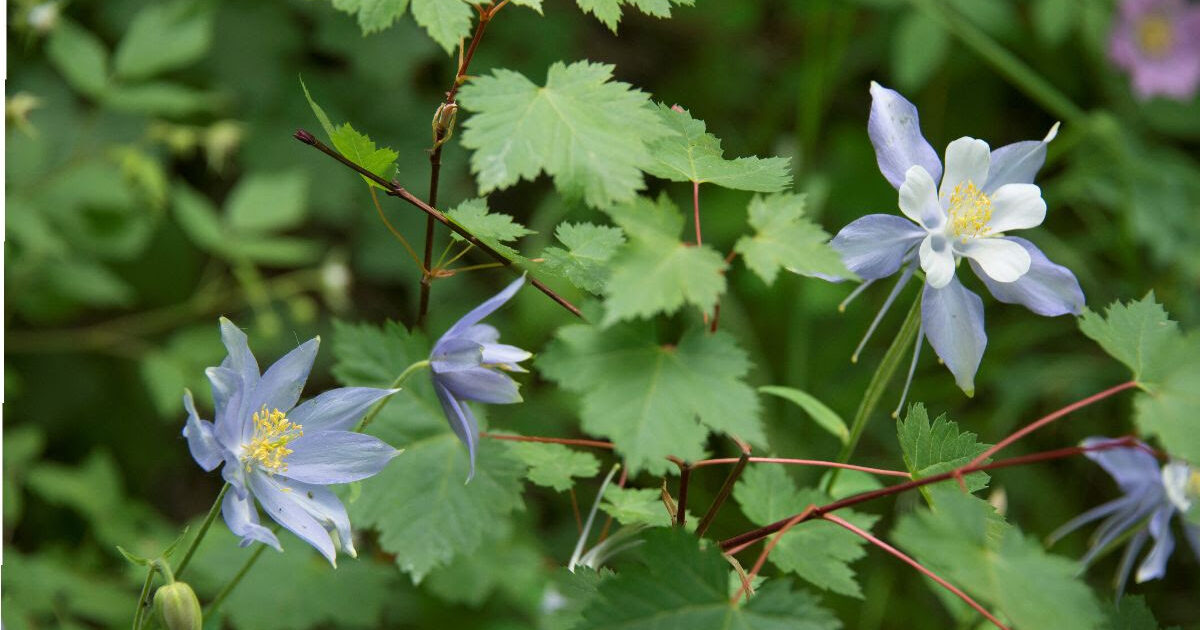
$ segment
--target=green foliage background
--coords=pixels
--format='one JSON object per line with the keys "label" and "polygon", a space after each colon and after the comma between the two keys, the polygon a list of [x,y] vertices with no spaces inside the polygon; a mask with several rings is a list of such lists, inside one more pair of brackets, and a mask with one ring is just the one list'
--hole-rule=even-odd
{"label": "green foliage background", "polygon": [[[427,335],[405,333],[415,318],[419,271],[382,224],[362,180],[290,137],[297,127],[320,131],[297,77],[331,118],[396,151],[395,179],[422,197],[427,189],[430,118],[455,72],[454,50],[468,4],[417,1],[392,25],[353,2],[308,0],[216,1],[76,0],[47,28],[30,22],[31,1],[9,2],[6,161],[4,504],[3,624],[9,629],[127,626],[142,577],[114,547],[152,555],[203,515],[221,483],[195,466],[182,439],[181,390],[208,392],[202,369],[222,359],[215,316],[225,314],[246,329],[261,363],[316,334],[330,335],[305,395],[341,384],[382,385],[428,351],[429,340],[510,277],[491,269],[434,282]],[[655,325],[620,322],[621,339],[602,338],[531,288],[493,318],[507,342],[542,353],[522,387],[527,403],[485,410],[491,430],[540,435],[600,437],[641,372],[613,382],[623,364],[599,365],[591,358],[619,342],[625,361],[649,361],[665,338],[722,360],[700,371],[725,395],[654,410],[656,422],[699,415],[706,426],[738,433],[779,456],[833,459],[842,443],[784,397],[754,396],[750,386],[785,385],[808,392],[848,419],[906,309],[895,309],[855,366],[848,357],[885,295],[870,290],[839,315],[848,288],[779,271],[781,264],[834,273],[837,261],[788,258],[779,241],[817,243],[825,236],[803,227],[770,224],[799,199],[766,195],[786,188],[745,161],[729,188],[701,187],[705,248],[680,248],[681,268],[714,267],[734,247],[745,256],[725,273],[720,336],[689,337],[681,333],[721,288],[667,276],[640,296],[621,291],[639,266],[615,261],[606,285],[607,254],[623,240],[611,223],[630,231],[630,258],[662,255],[654,239],[678,240],[683,224],[644,224],[658,207],[691,208],[691,180],[709,176],[614,150],[606,185],[563,197],[533,163],[524,180],[470,171],[470,155],[487,155],[486,118],[463,111],[443,157],[440,203],[464,224],[480,214],[478,196],[536,233],[500,224],[494,236],[571,279],[550,282],[600,322],[667,310]],[[548,0],[505,8],[488,28],[461,96],[465,107],[488,110],[485,85],[512,70],[543,86],[554,62],[611,64],[614,78],[688,114],[646,110],[620,133],[654,143],[670,123],[696,135],[710,165],[742,156],[785,157],[805,212],[830,234],[865,212],[893,212],[896,193],[879,174],[866,132],[871,79],[898,89],[918,105],[925,134],[937,149],[965,134],[999,145],[1042,136],[1057,118],[932,17],[924,1],[699,2],[654,18],[659,3]],[[352,517],[371,542],[335,572],[294,537],[265,557],[224,609],[226,628],[377,627],[604,627],[603,605],[642,583],[664,585],[661,562],[695,543],[660,531],[647,543],[646,564],[619,558],[620,578],[563,573],[578,532],[566,490],[571,485],[586,510],[613,458],[608,452],[572,459],[486,441],[477,479],[448,506],[422,490],[438,480],[465,478],[465,462],[422,383],[389,406],[375,430],[407,451],[375,485],[347,489]],[[1151,291],[1186,331],[1200,325],[1200,103],[1135,102],[1104,54],[1112,8],[1107,2],[952,0],[943,4],[1033,67],[1084,111],[1065,123],[1038,181],[1051,212],[1031,240],[1078,275],[1092,310]],[[1070,318],[1037,318],[1021,308],[985,299],[989,342],[973,399],[965,399],[929,351],[917,370],[912,397],[989,444],[1043,413],[1129,378]],[[841,540],[814,559],[796,537],[773,558],[801,566],[790,579],[769,580],[744,621],[771,627],[772,614],[817,606],[814,595],[791,594],[811,572],[830,572],[820,600],[849,628],[971,627],[974,617],[876,549]],[[1079,459],[994,473],[990,489],[1007,497],[1003,544],[1020,562],[1041,563],[1040,536],[1116,491],[1100,468]],[[752,470],[712,528],[720,539],[804,508],[820,474],[791,469]],[[940,561],[930,513],[915,493],[856,508],[850,519]],[[1135,587],[1163,624],[1195,624],[1200,571],[1181,540],[1166,579]],[[1133,401],[1120,398],[1081,412],[1020,444],[1027,452],[1133,431]],[[191,578],[203,600],[213,595],[246,555],[219,522],[205,542]],[[877,412],[854,461],[937,473],[947,463],[900,451],[894,425]],[[688,560],[703,588],[682,594],[701,606],[720,604],[725,569],[711,549]],[[639,168],[652,174],[640,211],[599,210]],[[693,474],[689,510],[702,514],[725,475],[715,466]],[[425,219],[412,207],[382,198],[396,228],[419,243]],[[657,490],[667,462],[634,453],[632,486]],[[684,455],[732,456],[734,445],[697,427]],[[951,566],[944,575],[1001,607],[1008,592]],[[1115,553],[1086,574],[1098,598],[1110,598]],[[609,496],[604,510],[625,515],[658,503],[653,497]],[[1194,455],[1195,441],[1147,421],[1140,429]],[[795,506],[754,507],[743,498],[775,490]],[[954,517],[983,523],[987,507],[955,500]],[[1088,541],[1077,533],[1052,550],[1077,559]],[[373,533],[374,525],[401,520],[413,529]],[[964,432],[956,458],[979,452]],[[1130,363],[1138,379],[1158,387],[1159,378]],[[736,412],[761,407],[762,428]],[[598,599],[582,610],[573,594],[598,592]],[[562,190],[575,184],[547,167]],[[834,623],[818,610],[812,628]],[[579,87],[581,110],[594,94]],[[568,604],[547,607],[551,591]]]}

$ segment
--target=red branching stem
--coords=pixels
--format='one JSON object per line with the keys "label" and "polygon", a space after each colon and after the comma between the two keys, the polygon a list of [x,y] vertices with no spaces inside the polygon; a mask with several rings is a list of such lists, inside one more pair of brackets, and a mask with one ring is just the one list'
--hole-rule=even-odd
{"label": "red branching stem", "polygon": [[838,525],[856,534],[909,565],[936,582],[958,597],[1002,630],[1009,630],[1002,623],[968,595],[910,557],[868,532],[833,514],[823,514],[822,518]]}
{"label": "red branching stem", "polygon": [[699,195],[700,182],[693,182],[693,200],[694,218],[696,238],[696,246],[702,245],[702,240],[700,216]]}
{"label": "red branching stem", "polygon": [[764,565],[767,558],[784,534],[794,526],[808,518],[811,511],[817,507],[811,504],[804,511],[788,520],[788,521],[770,541],[760,553],[747,578],[743,582],[737,593],[731,598],[731,603],[736,603],[759,572]]}
{"label": "red branching stem", "polygon": [[[875,468],[835,462],[819,460],[761,457],[750,457],[747,461],[751,463],[771,463],[793,465],[828,467],[854,470],[878,475],[911,478],[909,473],[902,471]],[[697,468],[714,465],[738,463],[739,458],[718,458],[698,461],[692,464],[692,468]]]}
{"label": "red branching stem", "polygon": [[[804,520],[822,517],[824,514],[882,497],[897,494],[916,488],[950,479],[973,472],[1011,467],[1073,456],[1087,452],[1107,450],[1122,447],[1137,447],[1137,440],[1130,435],[1090,446],[1069,447],[1001,460],[985,464],[961,467],[955,470],[871,491],[860,493],[813,509]],[[789,517],[720,542],[721,550],[742,549],[752,543],[778,531],[794,517]]]}
{"label": "red branching stem", "polygon": [[1028,434],[1065,416],[1074,411],[1090,405],[1120,392],[1137,386],[1137,382],[1129,381],[1103,391],[1071,404],[1025,426],[986,450],[967,464],[968,467],[975,466],[986,460],[999,451]]}
{"label": "red branching stem", "polygon": [[613,450],[613,444],[609,442],[581,439],[512,435],[481,432],[480,436],[486,438],[509,441],[528,442],[549,443],[576,446],[583,446]]}

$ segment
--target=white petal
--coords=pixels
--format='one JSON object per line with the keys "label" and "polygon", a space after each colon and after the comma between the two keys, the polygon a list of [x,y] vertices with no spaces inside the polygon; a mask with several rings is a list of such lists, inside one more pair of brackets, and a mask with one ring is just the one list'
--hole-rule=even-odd
{"label": "white petal", "polygon": [[945,170],[941,183],[939,195],[943,204],[947,204],[950,196],[959,184],[970,181],[978,188],[982,189],[986,184],[990,166],[990,153],[988,144],[984,141],[968,137],[964,137],[949,143],[945,155]]}
{"label": "white petal", "polygon": [[926,237],[920,245],[919,254],[921,266],[926,275],[926,281],[928,285],[939,289],[947,285],[954,276],[955,266],[953,251],[944,236],[935,234]]}
{"label": "white petal", "polygon": [[919,224],[929,231],[940,230],[946,221],[946,211],[942,208],[937,195],[936,186],[931,176],[923,167],[916,165],[907,170],[904,181],[899,190],[899,208],[909,219]]}
{"label": "white petal", "polygon": [[994,233],[998,233],[1035,227],[1044,221],[1046,213],[1046,204],[1041,195],[1040,188],[1032,184],[1009,184],[999,188],[991,197],[992,215],[988,225]]}
{"label": "white petal", "polygon": [[976,238],[955,246],[963,256],[973,259],[987,275],[998,282],[1006,283],[1018,280],[1030,269],[1031,258],[1028,252],[1019,244],[1004,238]]}

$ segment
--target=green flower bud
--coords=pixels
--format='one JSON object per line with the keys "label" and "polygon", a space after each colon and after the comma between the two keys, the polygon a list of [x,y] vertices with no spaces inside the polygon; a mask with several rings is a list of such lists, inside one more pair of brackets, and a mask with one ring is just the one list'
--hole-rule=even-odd
{"label": "green flower bud", "polygon": [[155,593],[154,598],[155,609],[168,630],[202,630],[202,616],[201,607],[197,597],[191,587],[187,583],[177,581],[160,587]]}

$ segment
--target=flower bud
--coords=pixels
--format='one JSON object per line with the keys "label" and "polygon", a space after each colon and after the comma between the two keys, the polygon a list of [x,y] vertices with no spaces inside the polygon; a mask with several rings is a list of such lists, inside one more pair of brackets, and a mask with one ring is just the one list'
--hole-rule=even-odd
{"label": "flower bud", "polygon": [[187,583],[177,581],[160,587],[155,593],[154,598],[155,609],[168,630],[202,630],[202,612],[198,599],[191,587]]}

